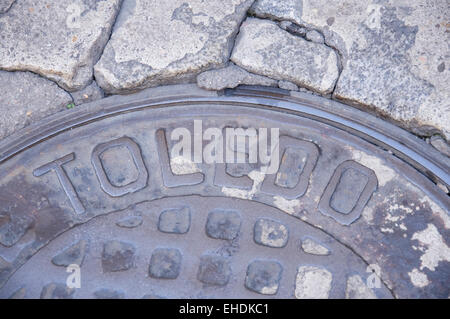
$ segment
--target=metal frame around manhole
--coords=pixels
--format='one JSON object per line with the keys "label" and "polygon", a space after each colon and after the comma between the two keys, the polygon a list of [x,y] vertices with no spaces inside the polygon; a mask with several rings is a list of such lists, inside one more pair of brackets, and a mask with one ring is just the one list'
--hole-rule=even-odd
{"label": "metal frame around manhole", "polygon": [[415,168],[435,183],[441,183],[450,188],[450,160],[425,142],[412,134],[394,125],[372,115],[349,106],[321,97],[310,94],[297,92],[291,93],[285,90],[261,87],[243,87],[217,92],[210,92],[199,89],[194,85],[175,85],[146,90],[134,95],[124,96],[112,96],[74,109],[61,112],[48,117],[0,141],[0,164],[31,146],[66,131],[107,117],[116,116],[122,113],[138,111],[145,108],[156,108],[187,104],[239,105],[248,107],[265,108],[280,112],[286,112],[313,119],[341,129],[351,133],[390,152]]}

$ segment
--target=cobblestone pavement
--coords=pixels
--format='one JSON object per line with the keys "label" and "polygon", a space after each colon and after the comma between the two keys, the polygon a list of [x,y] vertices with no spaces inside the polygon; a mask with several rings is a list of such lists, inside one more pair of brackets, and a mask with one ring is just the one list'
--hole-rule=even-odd
{"label": "cobblestone pavement", "polygon": [[448,154],[448,147],[443,140],[450,137],[450,119],[449,24],[447,20],[450,10],[446,1],[435,0],[365,2],[350,0],[329,2],[324,0],[230,0],[226,1],[174,0],[162,2],[153,0],[73,1],[2,0],[0,4],[0,71],[0,113],[0,137],[4,137],[33,121],[56,111],[111,94],[124,94],[164,84],[195,82],[202,88],[218,90],[244,84],[275,86],[290,90],[306,90],[347,103],[389,119],[420,136],[434,136],[432,143]]}
{"label": "cobblestone pavement", "polygon": [[[193,94],[219,96],[221,90],[246,85],[267,86],[317,97],[336,100],[389,121],[424,139],[447,158],[450,154],[450,93],[449,4],[442,0],[331,1],[319,0],[165,0],[0,0],[0,140],[55,113],[111,96],[121,101],[122,95],[145,94],[147,88],[186,83]],[[351,298],[448,297],[448,267],[450,252],[448,245],[448,211],[387,165],[351,147],[338,151],[323,135],[316,135],[335,158],[317,154],[319,167],[333,177],[339,169],[330,171],[331,160],[336,167],[348,157],[353,166],[340,169],[364,176],[374,189],[352,183],[360,176],[346,176],[346,185],[337,182],[328,199],[341,188],[345,199],[356,188],[378,190],[377,197],[357,216],[356,230],[338,239],[328,233],[355,221],[342,217],[309,216],[297,199],[273,196],[267,199],[256,190],[216,189],[211,177],[189,194],[163,187],[132,196],[137,205],[127,209],[126,200],[111,204],[99,188],[95,197],[82,187],[76,191],[87,198],[88,216],[83,220],[72,217],[73,208],[63,193],[51,192],[60,184],[44,176],[45,187],[35,187],[20,203],[38,202],[48,219],[56,218],[55,209],[36,189],[40,189],[61,204],[65,213],[50,227],[47,219],[36,221],[13,203],[9,192],[30,186],[27,179],[12,182],[12,175],[1,175],[0,199],[8,203],[5,209],[20,213],[6,218],[0,206],[0,246],[20,250],[13,263],[0,256],[0,287],[18,269],[14,276],[26,280],[41,263],[51,260],[52,267],[59,269],[75,263],[127,283],[130,277],[119,279],[121,273],[132,273],[133,278],[161,279],[165,282],[195,278],[194,286],[185,285],[179,295],[202,298],[215,286],[226,297],[234,296],[234,287],[245,288],[241,295],[248,298],[255,295],[305,298],[346,297]],[[26,293],[20,281],[10,282],[0,297],[22,297],[31,292],[44,298],[69,298],[75,292],[58,282],[34,282]],[[402,262],[375,294],[366,284],[368,259],[380,257],[376,262],[388,269],[401,258]],[[172,235],[188,238],[180,247],[147,248],[138,240],[151,230],[162,243]],[[87,297],[124,298],[125,294],[92,277]],[[329,189],[327,182],[314,175],[315,188],[306,194],[308,201],[316,206],[323,201],[318,189]],[[79,184],[96,185],[94,170],[73,170],[68,173]],[[283,262],[299,251],[318,263],[295,268]],[[17,174],[32,171],[30,160],[19,157],[7,165],[13,173],[16,162],[22,165]],[[78,223],[84,224],[51,243],[22,268],[23,263],[51,240]],[[71,140],[59,148],[69,153],[83,154],[81,147]],[[277,251],[273,259],[241,257],[247,248],[258,256],[266,256],[265,251]],[[402,242],[393,253],[385,244],[378,245],[381,237]],[[131,297],[158,298],[158,292],[141,289]],[[207,204],[198,200],[209,191],[219,198]],[[253,238],[242,243],[241,252],[235,244],[242,234],[252,234]],[[32,227],[34,232],[30,247],[20,245]],[[240,256],[232,268],[222,255]],[[351,211],[343,199],[332,210]],[[171,298],[170,284],[163,283],[158,289]],[[179,251],[193,249],[198,259],[190,259]],[[296,233],[290,223],[295,210],[298,214]],[[41,150],[42,159],[52,164],[55,159]],[[288,175],[297,162],[287,162],[284,173]],[[342,263],[352,264],[352,273],[343,273]],[[85,142],[101,145],[102,139],[97,136]],[[365,165],[379,168],[374,178]],[[220,256],[209,253],[212,246],[222,251]],[[259,202],[246,205],[239,202],[254,198]],[[201,247],[189,247],[189,241],[202,242]],[[287,213],[274,221],[277,209]],[[123,240],[132,229],[134,241]],[[195,296],[190,293],[200,287],[205,290]],[[370,240],[356,234],[371,234]],[[156,184],[165,185],[164,175]],[[138,258],[143,255],[152,257],[145,261]],[[86,167],[91,162],[81,155]],[[165,195],[178,197],[172,201]]]}

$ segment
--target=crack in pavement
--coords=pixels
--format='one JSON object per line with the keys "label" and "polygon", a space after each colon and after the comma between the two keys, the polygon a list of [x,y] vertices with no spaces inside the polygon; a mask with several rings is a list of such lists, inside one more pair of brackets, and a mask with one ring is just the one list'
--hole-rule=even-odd
{"label": "crack in pavement", "polygon": [[300,27],[298,28],[303,28],[308,32],[313,31],[317,32],[321,35],[324,40],[323,45],[331,49],[335,52],[337,59],[338,75],[335,82],[332,90],[330,94],[330,98],[333,99],[334,93],[343,70],[343,66],[342,62],[343,58],[341,53],[338,48],[330,44],[325,35],[320,29],[314,28],[309,27],[305,25],[299,25],[293,22],[285,20],[280,20],[278,21],[267,18],[275,22],[279,22],[278,24],[280,28],[293,35],[300,37],[309,42],[318,43],[313,41],[312,41],[306,37],[306,33],[304,34],[299,33],[294,30],[289,28],[289,26],[285,29],[281,27],[281,22],[289,22],[291,26]]}
{"label": "crack in pavement", "polygon": [[[294,36],[301,38],[306,41],[317,44],[321,44],[329,48],[335,52],[337,63],[338,74],[334,83],[333,88],[331,92],[325,95],[318,92],[313,93],[324,97],[332,99],[338,82],[343,70],[342,57],[342,53],[335,47],[329,44],[324,34],[321,30],[304,25],[300,25],[288,20],[278,19],[274,17],[261,17],[251,13],[250,10],[247,13],[247,18],[249,17],[261,20],[265,20],[274,22],[280,29]],[[311,40],[306,37],[306,32],[314,31],[319,33],[324,40],[324,43],[319,43]],[[282,23],[290,23],[286,28],[282,27]],[[299,29],[305,29],[305,34],[299,32]],[[310,91],[312,91],[305,87],[297,85],[297,86]],[[288,28],[292,26],[294,28]],[[249,72],[253,74],[253,72]],[[269,78],[271,77],[265,76]]]}
{"label": "crack in pavement", "polygon": [[57,81],[46,77],[41,74],[31,70],[10,70],[0,69],[1,71],[6,72],[15,73],[22,72],[20,73],[25,73],[27,72],[35,75],[47,81],[49,81],[53,83],[60,89],[69,95],[73,103],[74,101],[72,94],[60,85]]}
{"label": "crack in pavement", "polygon": [[240,30],[243,24],[249,15],[249,11],[250,9],[257,0],[253,0],[247,11],[246,15],[243,18],[239,24],[236,29],[237,30],[233,40],[229,42],[233,43],[232,44],[229,51],[228,58],[228,65],[231,61],[231,56],[234,49],[236,45],[236,39],[237,39],[240,32]]}
{"label": "crack in pavement", "polygon": [[9,6],[2,8],[4,9],[0,8],[0,15],[5,14],[7,13],[16,2],[16,0],[13,0],[9,5]]}
{"label": "crack in pavement", "polygon": [[92,74],[93,80],[97,82],[98,83],[96,78],[95,75],[94,68],[103,55],[104,51],[106,47],[110,41],[117,22],[120,14],[122,11],[123,3],[127,0],[120,0],[119,7],[110,28],[109,34],[108,35],[108,39],[106,40],[104,45],[100,53],[97,58],[93,61],[92,68]]}

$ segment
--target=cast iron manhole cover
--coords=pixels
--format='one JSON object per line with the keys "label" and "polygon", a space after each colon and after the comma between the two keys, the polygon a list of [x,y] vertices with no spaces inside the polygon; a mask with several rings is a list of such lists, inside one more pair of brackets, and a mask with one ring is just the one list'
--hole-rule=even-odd
{"label": "cast iron manhole cover", "polygon": [[[286,92],[247,88],[228,91],[221,95],[200,91],[193,86],[174,86],[154,89],[138,95],[105,99],[85,108],[61,113],[37,125],[32,126],[0,143],[0,297],[51,298],[121,298],[161,297],[212,298],[216,297],[251,298],[265,297],[274,298],[450,297],[450,240],[449,197],[436,184],[449,185],[448,160],[419,139],[379,119],[322,98],[306,95],[291,96]],[[267,128],[269,145],[273,127],[279,129],[279,162],[274,173],[267,173],[261,163],[201,163],[174,156],[173,149],[179,147],[182,133],[192,137],[193,146],[205,150],[211,141],[229,128],[256,129]],[[251,158],[250,148],[237,150],[225,141],[224,148]],[[200,145],[193,140],[200,137]]]}

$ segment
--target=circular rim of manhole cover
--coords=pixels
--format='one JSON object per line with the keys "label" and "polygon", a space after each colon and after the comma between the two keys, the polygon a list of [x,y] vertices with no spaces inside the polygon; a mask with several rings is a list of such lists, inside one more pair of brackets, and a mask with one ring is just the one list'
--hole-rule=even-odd
{"label": "circular rim of manhole cover", "polygon": [[196,103],[205,103],[229,105],[233,103],[250,107],[267,108],[282,112],[288,112],[327,123],[352,133],[390,152],[402,159],[435,182],[439,182],[450,188],[450,159],[431,146],[412,134],[397,126],[368,113],[332,100],[305,93],[265,87],[253,86],[241,86],[236,89],[227,89],[219,92],[202,90],[194,85],[169,85],[145,90],[139,93],[128,96],[113,96],[72,109],[49,116],[5,138],[0,141],[0,163],[31,146],[60,133],[82,125],[126,112],[132,112],[147,108],[154,108]]}
{"label": "circular rim of manhole cover", "polygon": [[[16,133],[0,142],[0,180],[0,297],[31,297],[25,292],[41,290],[40,297],[72,297],[74,290],[43,276],[49,282],[17,282],[17,276],[28,278],[31,264],[41,266],[47,262],[52,267],[68,266],[70,257],[87,269],[96,269],[85,256],[95,252],[109,281],[90,296],[77,291],[77,297],[123,297],[124,293],[111,283],[121,282],[120,273],[147,267],[146,276],[157,288],[144,287],[135,291],[148,296],[202,298],[208,296],[237,297],[360,297],[448,297],[450,293],[445,279],[450,263],[448,250],[449,198],[435,183],[449,185],[449,159],[415,136],[374,116],[325,98],[303,93],[257,87],[245,87],[217,92],[204,91],[193,85],[175,85],[150,89],[128,96],[113,96],[51,116]],[[254,123],[278,123],[284,132],[280,138],[282,160],[276,174],[263,174],[262,167],[246,170],[238,165],[233,168],[220,164],[205,166],[200,170],[175,172],[169,152],[168,131],[197,116],[210,119],[210,123],[248,128]],[[118,234],[129,234],[129,229],[146,229],[152,225],[163,245],[150,249],[103,235],[116,226]],[[134,163],[134,177],[130,180],[108,168],[109,163]],[[170,283],[179,276],[196,282],[178,295],[170,295]],[[152,125],[161,126],[153,128],[154,140],[142,145],[143,131]],[[157,163],[149,163],[148,144],[156,148]],[[308,292],[308,279],[322,282],[318,290]],[[129,156],[126,160],[110,150],[120,148],[128,149]],[[93,167],[69,167],[76,161],[83,161]],[[111,133],[116,126],[135,134]],[[214,248],[202,247],[211,241],[225,243]],[[75,146],[92,137],[96,145]],[[187,234],[189,239],[174,239],[173,234]],[[161,260],[170,264],[169,270],[162,269]],[[354,269],[341,268],[351,260]],[[78,150],[67,153],[68,144]],[[254,257],[247,260],[242,250]],[[158,177],[153,184],[150,180],[155,173]],[[95,284],[100,279],[94,277],[89,280]],[[90,234],[86,240],[81,234]],[[433,255],[438,250],[444,254]]]}

